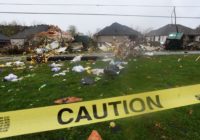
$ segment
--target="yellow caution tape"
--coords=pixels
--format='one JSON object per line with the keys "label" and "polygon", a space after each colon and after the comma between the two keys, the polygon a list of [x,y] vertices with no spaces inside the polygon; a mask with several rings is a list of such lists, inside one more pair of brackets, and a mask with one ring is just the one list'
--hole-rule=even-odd
{"label": "yellow caution tape", "polygon": [[16,111],[4,112],[0,113],[0,138],[32,133],[45,131],[77,126],[89,124],[111,120],[133,116],[174,108],[200,103],[200,85],[192,85],[194,86],[189,86],[157,91],[141,93],[142,94],[136,94],[125,96],[96,100],[76,103],[70,104],[60,105],[45,107],[30,109]]}

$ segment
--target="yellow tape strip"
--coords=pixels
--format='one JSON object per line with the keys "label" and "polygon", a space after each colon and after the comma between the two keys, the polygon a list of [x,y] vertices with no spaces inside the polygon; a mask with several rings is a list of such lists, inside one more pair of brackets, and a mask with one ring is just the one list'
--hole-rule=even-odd
{"label": "yellow tape strip", "polygon": [[159,111],[189,105],[200,103],[200,85],[192,85],[194,86],[189,86],[157,91],[141,93],[142,94],[136,94],[125,96],[96,100],[76,103],[70,104],[60,105],[45,107],[30,109],[15,111],[6,112],[0,113],[0,138],[32,133],[64,128],[77,126],[89,124],[111,120],[133,116],[140,115],[147,113]]}

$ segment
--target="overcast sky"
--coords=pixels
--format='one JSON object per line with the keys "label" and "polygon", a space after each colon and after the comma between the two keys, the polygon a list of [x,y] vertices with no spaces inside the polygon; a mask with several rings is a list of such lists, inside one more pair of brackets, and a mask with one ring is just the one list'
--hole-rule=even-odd
{"label": "overcast sky", "polygon": [[[155,29],[165,25],[171,23],[171,19],[163,18],[156,18],[134,17],[122,17],[94,16],[60,15],[28,15],[6,14],[0,14],[0,23],[5,21],[10,22],[14,20],[20,23],[29,25],[39,23],[53,24],[57,25],[64,30],[68,30],[67,29],[69,25],[75,25],[78,29],[79,32],[87,33],[89,31],[93,33],[99,28],[101,29],[113,23],[113,22],[117,22],[140,30],[146,29],[151,27]],[[87,6],[89,7],[73,6],[68,7],[66,6],[16,6],[0,5],[0,12],[35,12],[47,12],[82,13],[98,13],[121,14],[148,15],[154,15],[171,16],[172,10],[174,8],[164,7],[129,7],[95,7]],[[200,6],[200,0],[69,0],[22,0],[0,0],[0,3],[35,3],[64,4],[104,4],[136,5],[161,5],[178,6],[176,5],[186,6],[191,5]],[[192,8],[178,7],[180,8],[176,8],[177,16],[185,16],[200,17],[200,7]],[[200,23],[200,19],[178,19],[176,23],[181,24],[188,26],[192,28],[196,28]]]}

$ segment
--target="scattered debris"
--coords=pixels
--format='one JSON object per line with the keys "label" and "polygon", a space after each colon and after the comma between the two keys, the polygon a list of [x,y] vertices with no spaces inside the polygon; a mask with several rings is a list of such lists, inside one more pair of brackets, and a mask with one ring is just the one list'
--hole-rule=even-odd
{"label": "scattered debris", "polygon": [[41,91],[41,89],[42,89],[47,86],[47,84],[43,84],[43,86],[42,84],[38,90]]}
{"label": "scattered debris", "polygon": [[119,74],[120,72],[120,70],[118,66],[114,65],[110,65],[108,66],[104,69],[104,73],[107,75],[114,76]]}
{"label": "scattered debris", "polygon": [[34,67],[33,66],[29,66],[29,69],[33,69]]}
{"label": "scattered debris", "polygon": [[145,52],[145,55],[150,56],[154,56],[154,53],[152,52]]}
{"label": "scattered debris", "polygon": [[59,64],[53,63],[49,66],[53,68],[56,67],[62,67],[63,65],[64,64]]}
{"label": "scattered debris", "polygon": [[58,99],[53,102],[56,104],[61,104],[72,103],[82,101],[82,98],[74,97],[68,97],[64,98]]}
{"label": "scattered debris", "polygon": [[84,67],[80,65],[78,66],[74,66],[72,69],[72,71],[80,73],[84,71],[85,71]]}
{"label": "scattered debris", "polygon": [[25,65],[25,63],[20,61],[15,61],[17,62],[13,62],[13,66],[20,67],[26,66]]}
{"label": "scattered debris", "polygon": [[70,61],[73,63],[81,61],[82,55],[78,55],[80,56],[76,56],[73,58],[74,59]]}
{"label": "scattered debris", "polygon": [[65,76],[67,74],[65,73],[69,71],[65,70],[61,72],[53,75],[53,77],[61,76]]}
{"label": "scattered debris", "polygon": [[65,79],[61,80],[64,82],[67,80]]}
{"label": "scattered debris", "polygon": [[106,58],[102,59],[103,62],[107,62],[112,61],[114,60],[111,58]]}
{"label": "scattered debris", "polygon": [[195,59],[196,63],[200,58],[200,56],[199,56]]}
{"label": "scattered debris", "polygon": [[15,82],[23,79],[21,78],[18,79],[18,76],[15,75],[11,73],[12,74],[8,74],[10,75],[4,77],[3,81],[8,81]]}
{"label": "scattered debris", "polygon": [[90,85],[94,84],[95,81],[91,78],[90,77],[86,77],[81,79],[81,83],[84,85]]}
{"label": "scattered debris", "polygon": [[102,79],[99,77],[95,77],[95,82],[99,81],[100,80]]}
{"label": "scattered debris", "polygon": [[91,72],[93,74],[99,76],[103,74],[104,74],[104,69],[92,69]]}
{"label": "scattered debris", "polygon": [[108,127],[112,128],[116,127],[116,126],[115,122],[110,122],[110,126]]}
{"label": "scattered debris", "polygon": [[188,112],[189,115],[192,115],[193,114],[193,110],[191,108]]}
{"label": "scattered debris", "polygon": [[61,53],[65,53],[67,49],[67,47],[62,47],[60,48],[55,50],[55,52],[60,54]]}
{"label": "scattered debris", "polygon": [[12,62],[7,62],[5,65],[5,67],[12,67],[13,62],[12,64]]}
{"label": "scattered debris", "polygon": [[83,49],[83,45],[82,42],[77,42],[75,43],[71,43],[70,48],[71,51],[74,52],[79,52]]}
{"label": "scattered debris", "polygon": [[109,127],[112,131],[114,133],[118,132],[122,129],[121,128],[118,124],[117,126],[116,123],[112,121],[111,123],[110,121]]}
{"label": "scattered debris", "polygon": [[54,67],[50,70],[53,72],[57,72],[61,70],[61,68],[59,67]]}
{"label": "scattered debris", "polygon": [[179,57],[177,61],[179,62],[183,59],[180,58]]}

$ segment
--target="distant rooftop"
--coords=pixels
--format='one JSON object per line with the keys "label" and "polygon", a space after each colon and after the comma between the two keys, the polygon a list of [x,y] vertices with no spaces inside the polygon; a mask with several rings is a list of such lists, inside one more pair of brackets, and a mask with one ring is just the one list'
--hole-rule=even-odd
{"label": "distant rooftop", "polygon": [[131,28],[127,26],[123,25],[120,24],[115,22],[116,23],[114,23],[111,25],[106,27],[100,31],[95,35],[100,36],[132,36],[130,35],[137,36],[141,34],[139,32],[134,30]]}
{"label": "distant rooftop", "polygon": [[9,38],[6,36],[2,34],[0,34],[0,41],[9,41]]}
{"label": "distant rooftop", "polygon": [[[176,32],[176,26],[173,24],[170,24],[166,25],[158,29],[150,31],[147,35],[148,36],[168,36],[170,33],[175,32]],[[195,35],[196,33],[196,31],[188,27],[178,24],[177,23],[178,31],[179,32],[181,32],[185,34],[186,35]]]}
{"label": "distant rooftop", "polygon": [[35,26],[32,26],[23,30],[23,31],[16,34],[11,37],[13,39],[26,39],[40,32],[47,31],[49,27],[49,25],[39,25]]}

